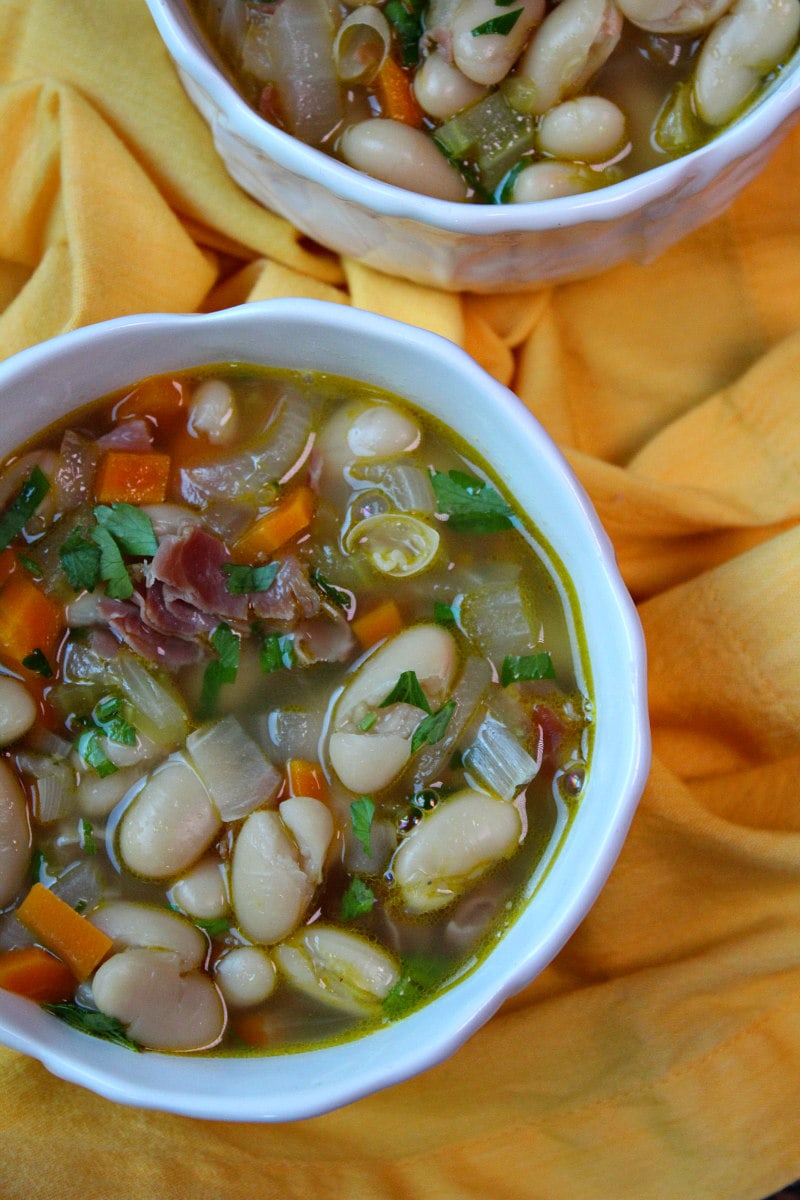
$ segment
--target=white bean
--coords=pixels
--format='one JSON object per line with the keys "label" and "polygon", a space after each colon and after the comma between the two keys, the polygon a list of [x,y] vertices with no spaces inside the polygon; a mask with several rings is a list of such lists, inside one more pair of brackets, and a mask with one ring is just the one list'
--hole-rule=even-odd
{"label": "white bean", "polygon": [[387,953],[359,935],[315,923],[300,931],[289,940],[276,947],[274,953],[278,966],[294,986],[323,1003],[346,1011],[364,1015],[377,1014],[383,1000],[399,978],[399,971],[394,961]]}
{"label": "white bean", "polygon": [[268,954],[262,948],[251,946],[234,947],[220,958],[215,965],[215,979],[228,1006],[232,1008],[249,1008],[263,1003],[273,992],[277,979],[276,969]]}
{"label": "white bean", "polygon": [[468,789],[448,798],[422,820],[401,844],[393,861],[393,871],[407,910],[413,913],[432,912],[449,904],[488,869],[503,859],[511,856],[517,848],[522,834],[522,822],[518,811],[512,804],[492,798],[483,793]]}
{"label": "white bean", "polygon": [[297,845],[304,871],[314,884],[321,882],[324,864],[334,836],[335,828],[333,817],[327,805],[314,797],[297,796],[288,798],[279,805],[280,818],[292,835]]}
{"label": "white bean", "polygon": [[601,163],[609,159],[623,147],[625,136],[625,115],[616,104],[604,97],[585,95],[564,102],[552,108],[542,117],[538,133],[539,150],[560,159],[590,163]]}
{"label": "white bean", "polygon": [[190,431],[201,434],[214,445],[224,445],[230,443],[237,435],[239,422],[236,402],[230,385],[222,380],[216,379],[206,379],[195,390],[192,397],[188,423]]}
{"label": "white bean", "polygon": [[371,118],[349,126],[343,133],[340,145],[342,156],[349,165],[387,183],[439,199],[451,201],[466,200],[467,188],[459,173],[450,165],[425,132],[389,118]]}
{"label": "white bean", "polygon": [[367,407],[354,418],[347,432],[347,443],[355,458],[386,458],[411,451],[419,445],[421,433],[418,423],[409,415],[389,403]]}
{"label": "white bean", "polygon": [[120,769],[113,773],[102,777],[91,771],[82,772],[76,792],[78,808],[85,817],[94,818],[107,816],[123,798],[128,790],[142,777],[142,771],[134,766]]}
{"label": "white bean", "polygon": [[518,72],[521,77],[533,83],[535,91],[532,112],[541,114],[563,99],[579,92],[611,55],[621,36],[623,22],[617,6],[610,0],[563,0],[558,6],[550,11],[535,34],[520,61]]}
{"label": "white bean", "polygon": [[239,833],[234,848],[231,875],[232,901],[239,927],[246,937],[259,944],[270,945],[288,936],[301,921],[314,892],[314,884],[301,865],[299,851],[277,812],[259,809],[246,819]]}
{"label": "white bean", "polygon": [[25,797],[16,777],[4,761],[0,759],[0,910],[12,902],[19,893],[25,881],[31,854],[31,837]]}
{"label": "white bean", "polygon": [[520,171],[514,182],[511,197],[512,202],[522,203],[580,194],[592,190],[595,184],[586,169],[577,164],[551,161],[542,161],[534,163]]}
{"label": "white bean", "polygon": [[183,916],[157,906],[131,901],[115,900],[103,904],[88,915],[88,920],[111,938],[116,951],[133,947],[168,950],[178,957],[182,971],[197,969],[203,964],[207,951],[207,942],[200,930]]}
{"label": "white bean", "polygon": [[180,958],[173,952],[142,948],[130,948],[112,956],[99,967],[92,981],[93,1000],[100,1011],[119,1020],[126,1028],[129,1037],[145,1048],[156,1050],[189,1051],[208,1049],[219,1041],[224,1030],[226,1018],[225,1009],[220,993],[212,981],[200,971],[182,973]]}
{"label": "white bean", "polygon": [[404,737],[398,734],[377,734],[334,731],[329,739],[329,753],[332,766],[341,781],[350,791],[358,793],[370,793],[382,790],[397,776],[409,760],[411,752],[411,737]]}
{"label": "white bean", "polygon": [[198,859],[210,845],[221,828],[221,820],[200,778],[181,755],[175,754],[155,770],[122,816],[119,833],[119,851],[125,866],[134,873],[147,878],[168,878],[184,871]]}
{"label": "white bean", "polygon": [[169,892],[169,900],[194,918],[206,920],[221,919],[227,911],[229,906],[223,865],[216,856],[209,855],[194,866],[173,885]]}
{"label": "white bean", "polygon": [[0,676],[0,746],[6,746],[15,741],[29,730],[35,721],[37,712],[36,703],[24,683],[10,676]]}
{"label": "white bean", "polygon": [[676,35],[696,32],[709,27],[723,15],[731,5],[731,0],[616,0],[619,8],[632,24],[651,32]]}
{"label": "white bean", "polygon": [[759,86],[765,76],[789,54],[800,32],[800,0],[738,0],[728,15],[723,17],[709,34],[701,50],[695,69],[693,89],[698,115],[710,125],[721,126],[729,122]]}
{"label": "white bean", "polygon": [[451,63],[440,49],[435,49],[422,63],[414,76],[413,88],[417,101],[424,112],[438,120],[446,120],[468,105],[472,104],[487,94],[488,88],[469,79],[455,65]]}
{"label": "white bean", "polygon": [[[466,77],[479,84],[488,86],[499,83],[508,73],[525,46],[533,29],[541,22],[545,8],[544,0],[514,0],[513,7],[503,7],[499,14],[496,0],[462,0],[455,12],[452,24],[452,53],[455,64]],[[494,22],[519,13],[510,29],[505,33],[477,32],[489,22]]]}

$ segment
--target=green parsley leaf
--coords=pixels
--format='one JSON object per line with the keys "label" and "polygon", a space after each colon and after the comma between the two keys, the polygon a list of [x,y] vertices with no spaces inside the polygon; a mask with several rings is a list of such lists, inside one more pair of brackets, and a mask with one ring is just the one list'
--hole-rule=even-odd
{"label": "green parsley leaf", "polygon": [[39,648],[35,648],[31,653],[23,657],[21,661],[23,666],[45,678],[52,678],[53,671],[43,651]]}
{"label": "green parsley leaf", "polygon": [[46,476],[39,467],[35,466],[0,517],[0,550],[5,549],[22,530],[27,522],[34,513],[49,490],[50,484]]}
{"label": "green parsley leaf", "polygon": [[433,616],[436,623],[444,627],[451,628],[456,625],[456,617],[453,608],[449,605],[437,600],[434,604]]}
{"label": "green parsley leaf", "polygon": [[133,594],[133,585],[124,562],[118,545],[111,533],[104,527],[98,526],[90,533],[100,550],[100,576],[106,583],[106,593],[110,598],[127,599]]}
{"label": "green parsley leaf", "polygon": [[101,505],[95,507],[94,514],[98,524],[111,534],[124,552],[135,556],[146,557],[154,555],[157,549],[157,541],[151,519],[142,509],[124,502],[116,502],[109,506]]}
{"label": "green parsley leaf", "polygon": [[87,765],[93,768],[99,777],[103,778],[116,772],[117,768],[106,755],[100,742],[100,731],[96,728],[91,728],[84,731],[79,737],[76,748],[79,755]]}
{"label": "green parsley leaf", "polygon": [[471,33],[473,37],[491,34],[506,35],[511,31],[524,10],[520,8],[490,19],[472,29]]}
{"label": "green parsley leaf", "polygon": [[29,871],[29,876],[32,883],[43,882],[49,877],[49,870],[47,861],[42,851],[37,849],[32,856]]}
{"label": "green parsley leaf", "polygon": [[76,592],[84,590],[93,591],[100,577],[101,565],[101,547],[97,542],[86,537],[83,529],[75,528],[64,541],[59,550],[59,556],[62,568],[72,589]]}
{"label": "green parsley leaf", "polygon": [[375,724],[377,720],[377,714],[373,711],[369,711],[357,724],[358,730],[362,732],[368,732]]}
{"label": "green parsley leaf", "polygon": [[43,1008],[72,1027],[90,1035],[106,1040],[138,1052],[141,1048],[128,1037],[120,1020],[97,1011],[84,1009],[73,1003],[45,1003]]}
{"label": "green parsley leaf", "polygon": [[79,838],[81,846],[85,853],[89,855],[94,855],[98,852],[92,824],[86,818],[81,818],[79,825]]}
{"label": "green parsley leaf", "polygon": [[137,733],[135,728],[125,717],[123,713],[123,704],[120,698],[113,695],[103,697],[96,705],[92,713],[92,718],[95,724],[110,740],[122,745],[135,745],[137,740]]}
{"label": "green parsley leaf", "polygon": [[328,581],[318,569],[314,569],[311,573],[311,581],[318,590],[328,599],[340,608],[346,609],[350,606],[351,600],[351,596]]}
{"label": "green parsley leaf", "polygon": [[351,920],[370,912],[376,901],[376,897],[370,887],[359,876],[353,876],[342,896],[341,907],[341,916],[343,920]]}
{"label": "green parsley leaf", "polygon": [[37,579],[43,578],[43,572],[39,563],[31,557],[21,553],[17,554],[17,560],[22,567],[31,575]]}
{"label": "green parsley leaf", "polygon": [[200,720],[205,720],[213,716],[216,710],[221,689],[224,684],[234,682],[238,672],[240,645],[240,639],[224,621],[215,628],[210,638],[211,645],[218,656],[206,666],[203,677],[199,707]]}
{"label": "green parsley leaf", "polygon": [[194,918],[194,924],[207,933],[212,938],[219,936],[227,932],[230,928],[229,922],[224,918],[216,918],[202,919]]}
{"label": "green parsley leaf", "polygon": [[379,707],[386,707],[394,703],[407,703],[419,708],[430,714],[432,709],[413,669],[401,673],[395,686],[383,701],[381,701]]}
{"label": "green parsley leaf", "polygon": [[431,478],[439,511],[448,516],[448,527],[458,532],[488,533],[501,531],[512,527],[512,509],[491,484],[465,472],[451,470],[447,474],[432,470]]}
{"label": "green parsley leaf", "polygon": [[429,715],[423,719],[413,732],[411,744],[411,753],[414,754],[425,745],[433,745],[443,738],[457,703],[453,700],[449,700],[434,714]]}
{"label": "green parsley leaf", "polygon": [[277,561],[262,565],[252,565],[227,563],[222,566],[222,571],[226,578],[226,586],[229,593],[234,594],[246,594],[266,591],[270,588],[278,573],[280,565]]}
{"label": "green parsley leaf", "polygon": [[289,635],[268,634],[262,640],[259,652],[259,662],[262,672],[269,673],[279,669],[290,669],[294,666],[295,660],[293,638]]}
{"label": "green parsley leaf", "polygon": [[501,667],[500,680],[503,688],[514,682],[555,678],[555,671],[550,654],[546,652],[541,652],[530,655],[516,656],[506,656]]}
{"label": "green parsley leaf", "polygon": [[416,954],[401,957],[401,976],[383,1000],[383,1009],[386,1015],[392,1018],[402,1017],[423,1002],[446,978],[451,968],[446,962],[428,955]]}
{"label": "green parsley leaf", "polygon": [[396,32],[399,41],[401,61],[404,66],[415,66],[419,60],[419,43],[423,32],[422,13],[423,3],[416,0],[406,3],[401,0],[389,0],[384,8],[384,13]]}
{"label": "green parsley leaf", "polygon": [[366,854],[371,856],[371,827],[375,811],[375,806],[372,800],[367,796],[362,796],[357,800],[351,803],[350,810],[351,824],[354,836],[361,844]]}

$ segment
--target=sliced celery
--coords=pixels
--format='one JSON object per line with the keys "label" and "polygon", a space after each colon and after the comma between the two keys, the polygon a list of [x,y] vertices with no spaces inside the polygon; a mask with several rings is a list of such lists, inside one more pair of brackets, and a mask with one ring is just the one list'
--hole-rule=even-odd
{"label": "sliced celery", "polygon": [[435,131],[434,138],[446,156],[457,163],[464,163],[474,168],[481,186],[491,193],[523,154],[534,147],[535,119],[528,114],[514,111],[500,92],[495,92],[446,121]]}

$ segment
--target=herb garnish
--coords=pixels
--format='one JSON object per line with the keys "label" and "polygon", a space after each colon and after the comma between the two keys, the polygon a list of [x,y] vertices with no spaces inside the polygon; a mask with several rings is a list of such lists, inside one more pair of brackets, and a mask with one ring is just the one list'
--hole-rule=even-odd
{"label": "herb garnish", "polygon": [[311,573],[311,581],[314,585],[326,598],[339,607],[345,609],[349,607],[351,603],[351,596],[328,581],[318,569],[314,569]]}
{"label": "herb garnish", "polygon": [[380,702],[379,707],[386,707],[395,703],[407,703],[423,710],[430,715],[432,709],[413,669],[401,673],[394,687],[384,700]]}
{"label": "herb garnish", "polygon": [[448,527],[458,532],[481,533],[498,532],[512,527],[512,509],[491,484],[470,474],[456,470],[443,473],[432,469],[431,478],[439,511],[448,517]]}
{"label": "herb garnish", "polygon": [[222,566],[222,571],[226,578],[226,586],[229,593],[234,594],[244,594],[267,591],[271,586],[277,575],[281,565],[277,561],[262,565],[252,565],[227,563]]}
{"label": "herb garnish", "polygon": [[435,714],[431,714],[424,718],[414,730],[411,743],[411,753],[414,754],[425,745],[433,745],[443,738],[456,706],[456,701],[451,699],[444,704]]}
{"label": "herb garnish", "polygon": [[100,742],[101,731],[94,726],[81,733],[76,746],[77,752],[86,764],[92,767],[100,778],[104,778],[116,772],[118,768],[107,756]]}
{"label": "herb garnish", "polygon": [[234,682],[238,673],[240,646],[240,639],[225,622],[221,622],[210,635],[210,644],[218,656],[207,665],[203,677],[199,707],[199,716],[202,721],[214,715],[223,684]]}
{"label": "herb garnish", "polygon": [[112,534],[105,527],[97,526],[92,532],[92,537],[100,549],[100,557],[99,572],[101,577],[107,584],[106,593],[109,597],[124,600],[129,598],[133,593],[133,584],[122,557],[120,549]]}
{"label": "herb garnish", "polygon": [[145,557],[155,555],[157,548],[157,541],[151,519],[143,510],[125,502],[115,502],[111,506],[101,505],[95,507],[94,514],[99,526],[105,529],[111,534],[122,550],[131,555]]}
{"label": "herb garnish", "polygon": [[85,853],[89,855],[94,855],[98,852],[92,824],[85,818],[81,818],[79,825],[79,838],[81,846]]}
{"label": "herb garnish", "polygon": [[393,1018],[403,1016],[414,1008],[436,987],[445,979],[450,969],[449,965],[431,956],[417,954],[402,957],[401,962],[402,973],[399,979],[387,994],[383,1002],[383,1009],[386,1015]]}
{"label": "herb garnish", "polygon": [[217,937],[229,931],[230,925],[228,920],[224,918],[212,918],[206,919],[194,918],[193,923],[198,927],[207,933],[210,938]]}
{"label": "herb garnish", "polygon": [[97,1011],[85,1009],[71,1003],[46,1003],[42,1007],[72,1027],[80,1031],[138,1052],[141,1047],[128,1037],[120,1020]]}
{"label": "herb garnish", "polygon": [[349,921],[369,912],[376,902],[376,898],[370,887],[359,876],[353,876],[342,896],[341,905],[341,916],[343,920]]}
{"label": "herb garnish", "polygon": [[399,43],[402,66],[413,66],[417,64],[420,56],[419,43],[423,33],[422,11],[425,6],[425,0],[388,0],[384,8],[384,13],[396,32]]}
{"label": "herb garnish", "polygon": [[93,591],[100,577],[101,561],[101,547],[95,540],[88,538],[82,528],[74,528],[59,548],[59,556],[62,568],[70,585],[75,592],[86,591]]}
{"label": "herb garnish", "polygon": [[371,828],[376,806],[369,797],[364,795],[350,805],[351,824],[354,836],[361,844],[366,854],[371,857]]}
{"label": "herb garnish", "polygon": [[38,466],[34,466],[31,472],[0,517],[0,550],[5,549],[10,543],[23,529],[26,523],[35,512],[49,490],[50,484],[46,476]]}
{"label": "herb garnish", "polygon": [[37,647],[30,653],[22,658],[21,662],[23,666],[45,678],[52,678],[53,674],[53,670],[43,651]]}
{"label": "herb garnish", "polygon": [[279,669],[291,669],[295,662],[294,643],[291,635],[267,634],[262,640],[259,652],[259,662],[262,672],[269,673]]}
{"label": "herb garnish", "polygon": [[453,608],[449,605],[441,601],[435,600],[433,608],[433,618],[436,623],[444,627],[450,628],[456,626],[456,617]]}
{"label": "herb garnish", "polygon": [[492,34],[499,35],[506,35],[511,31],[523,12],[522,7],[492,18],[470,30],[473,37]]}
{"label": "herb garnish", "polygon": [[92,713],[92,719],[97,727],[112,741],[118,744],[132,746],[137,743],[137,735],[135,727],[123,716],[123,701],[117,696],[109,695],[102,698],[96,705]]}
{"label": "herb garnish", "polygon": [[515,656],[506,656],[501,667],[500,682],[504,688],[514,682],[555,678],[555,671],[550,654],[546,652],[540,652],[531,655]]}

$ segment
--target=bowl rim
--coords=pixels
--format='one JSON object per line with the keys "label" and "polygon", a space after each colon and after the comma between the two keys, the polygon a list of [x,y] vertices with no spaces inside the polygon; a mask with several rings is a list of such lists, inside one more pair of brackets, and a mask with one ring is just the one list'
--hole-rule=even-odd
{"label": "bowl rim", "polygon": [[383,216],[429,226],[466,237],[538,232],[572,227],[586,222],[609,223],[660,201],[680,188],[690,188],[695,180],[703,182],[732,163],[756,151],[800,106],[800,48],[753,105],[739,118],[699,149],[632,177],[585,194],[517,204],[479,205],[436,199],[379,181],[333,158],[269,124],[250,108],[217,63],[184,0],[146,0],[150,13],[176,66],[198,84],[217,107],[210,125],[216,143],[219,131],[251,146],[293,174],[320,185],[342,201],[362,206]]}
{"label": "bowl rim", "polygon": [[[594,903],[619,854],[650,770],[650,751],[645,640],[636,610],[619,572],[612,545],[588,497],[560,450],[517,396],[493,379],[461,347],[437,334],[365,311],[320,300],[287,299],[257,302],[209,314],[139,314],[77,329],[21,352],[0,365],[0,398],[33,373],[65,378],[65,415],[90,399],[73,392],[68,367],[85,361],[89,378],[109,354],[124,364],[139,344],[188,344],[183,358],[197,363],[222,361],[217,346],[262,333],[268,321],[283,344],[291,330],[314,326],[314,346],[366,337],[382,346],[402,344],[404,354],[420,358],[420,373],[432,356],[458,381],[469,381],[489,399],[493,424],[500,413],[508,429],[541,457],[541,471],[561,480],[563,504],[581,525],[583,550],[596,558],[596,575],[603,585],[599,613],[614,613],[613,637],[621,662],[619,703],[628,707],[633,721],[613,748],[616,795],[607,801],[599,837],[577,819],[553,862],[557,880],[560,861],[588,863],[588,882],[569,883],[547,928],[524,920],[528,904],[491,951],[473,970],[423,1008],[355,1041],[293,1054],[251,1059],[214,1059],[157,1054],[137,1055],[70,1030],[22,999],[0,992],[0,1041],[40,1060],[53,1074],[124,1104],[216,1120],[285,1121],[317,1116],[409,1078],[447,1058],[493,1015],[505,1000],[532,980],[557,953]],[[140,368],[119,366],[123,386],[143,376]],[[551,887],[549,871],[536,896]],[[289,1088],[283,1076],[289,1064],[293,1077]],[[203,1086],[198,1086],[197,1064],[202,1062]],[[364,377],[355,359],[352,378]]]}

